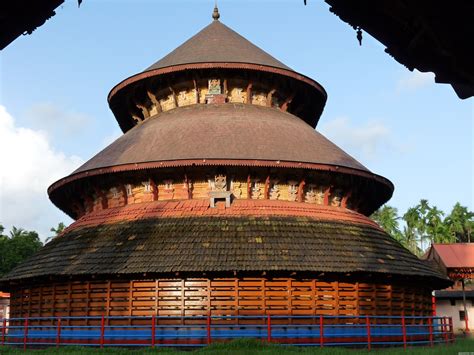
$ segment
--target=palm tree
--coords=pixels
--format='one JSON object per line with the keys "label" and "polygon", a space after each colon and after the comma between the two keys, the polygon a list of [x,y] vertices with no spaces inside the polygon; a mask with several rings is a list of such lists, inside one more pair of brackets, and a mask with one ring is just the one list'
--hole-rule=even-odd
{"label": "palm tree", "polygon": [[395,239],[399,239],[401,234],[399,227],[399,222],[397,221],[401,218],[398,215],[398,210],[395,208],[388,205],[384,205],[375,212],[370,216],[371,219],[378,223],[381,228]]}
{"label": "palm tree", "polygon": [[442,218],[444,216],[444,212],[440,210],[435,206],[434,206],[429,209],[426,215],[426,224],[427,222],[426,229],[427,235],[431,243],[438,243],[449,242],[449,233],[447,233],[447,229]]}
{"label": "palm tree", "polygon": [[459,202],[456,203],[451,212],[445,219],[445,223],[452,238],[457,242],[471,242],[471,235],[474,228],[474,213],[463,206]]}
{"label": "palm tree", "polygon": [[63,222],[59,222],[57,228],[53,227],[49,230],[54,233],[52,236],[48,237],[45,241],[47,243],[52,240],[54,239],[62,233],[66,227],[64,223]]}
{"label": "palm tree", "polygon": [[28,232],[22,228],[18,228],[14,226],[13,226],[11,231],[10,232],[10,239],[19,238],[28,234]]}
{"label": "palm tree", "polygon": [[406,226],[403,232],[403,238],[409,250],[418,255],[422,252],[418,245],[422,238],[420,231],[424,231],[422,218],[420,214],[420,210],[421,206],[417,204],[417,206],[409,208],[402,218],[406,222]]}

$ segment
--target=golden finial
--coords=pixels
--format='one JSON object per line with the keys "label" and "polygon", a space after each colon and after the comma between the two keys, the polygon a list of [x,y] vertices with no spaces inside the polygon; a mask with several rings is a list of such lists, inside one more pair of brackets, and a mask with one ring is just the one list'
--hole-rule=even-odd
{"label": "golden finial", "polygon": [[217,0],[215,3],[214,9],[212,15],[212,17],[214,20],[215,21],[219,20],[220,16],[219,11],[217,5]]}

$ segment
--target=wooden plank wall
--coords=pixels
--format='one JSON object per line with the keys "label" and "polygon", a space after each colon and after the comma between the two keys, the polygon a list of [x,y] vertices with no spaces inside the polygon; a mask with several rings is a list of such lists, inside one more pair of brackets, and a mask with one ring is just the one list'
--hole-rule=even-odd
{"label": "wooden plank wall", "polygon": [[315,280],[248,278],[236,279],[177,279],[101,281],[58,283],[14,290],[11,294],[11,317],[54,317],[113,316],[148,316],[152,315],[180,317],[184,316],[229,315],[397,315],[409,315],[426,316],[431,314],[431,290],[424,288],[361,283],[331,282]]}

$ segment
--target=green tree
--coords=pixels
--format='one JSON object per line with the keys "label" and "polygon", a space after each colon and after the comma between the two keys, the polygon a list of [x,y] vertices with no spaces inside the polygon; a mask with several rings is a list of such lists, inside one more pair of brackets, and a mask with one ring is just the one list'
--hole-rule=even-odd
{"label": "green tree", "polygon": [[53,227],[49,230],[54,233],[53,235],[47,238],[45,242],[47,243],[52,240],[54,239],[62,233],[66,227],[64,223],[63,222],[59,222],[57,228]]}
{"label": "green tree", "polygon": [[468,243],[472,241],[472,232],[474,228],[474,214],[471,210],[470,212],[467,207],[463,206],[458,202],[453,208],[450,214],[446,217],[445,222],[448,232],[450,236],[454,242],[468,242]]}
{"label": "green tree", "polygon": [[404,238],[409,240],[412,247],[408,248],[419,255],[432,243],[444,243],[453,241],[449,234],[448,229],[443,218],[444,212],[440,210],[435,206],[430,206],[429,202],[425,199],[421,199],[419,203],[415,207],[409,208],[402,218],[406,223],[406,229],[404,229]]}
{"label": "green tree", "polygon": [[401,240],[401,232],[399,226],[399,221],[400,217],[398,215],[398,210],[393,207],[388,205],[384,205],[376,211],[370,216],[371,219],[378,223],[381,228],[390,235],[397,240]]}
{"label": "green tree", "polygon": [[33,231],[27,231],[21,228],[13,227],[9,236],[3,234],[4,228],[0,225],[0,275],[3,275],[28,258],[38,250],[43,245],[37,233]]}
{"label": "green tree", "polygon": [[421,241],[419,227],[422,224],[419,206],[408,208],[406,213],[402,217],[406,224],[403,231],[403,238],[402,236],[403,243],[408,249],[417,255],[421,255],[421,249],[419,246],[419,242]]}
{"label": "green tree", "polygon": [[449,234],[448,229],[445,223],[443,218],[444,212],[440,210],[435,206],[431,207],[426,215],[426,232],[429,238],[431,244],[436,243],[449,243],[453,241]]}

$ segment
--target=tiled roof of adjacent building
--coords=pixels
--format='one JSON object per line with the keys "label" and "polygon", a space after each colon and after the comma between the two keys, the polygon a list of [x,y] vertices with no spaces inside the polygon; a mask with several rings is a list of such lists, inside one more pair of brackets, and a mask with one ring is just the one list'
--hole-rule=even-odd
{"label": "tiled roof of adjacent building", "polygon": [[219,21],[213,21],[213,22],[167,55],[146,69],[145,71],[183,64],[198,63],[221,62],[247,63],[275,67],[288,70],[292,70],[290,68],[267,53]]}
{"label": "tiled roof of adjacent building", "polygon": [[434,259],[436,260],[441,259],[443,265],[447,268],[474,268],[474,243],[455,243],[453,244],[433,244],[427,256],[428,259]]}

